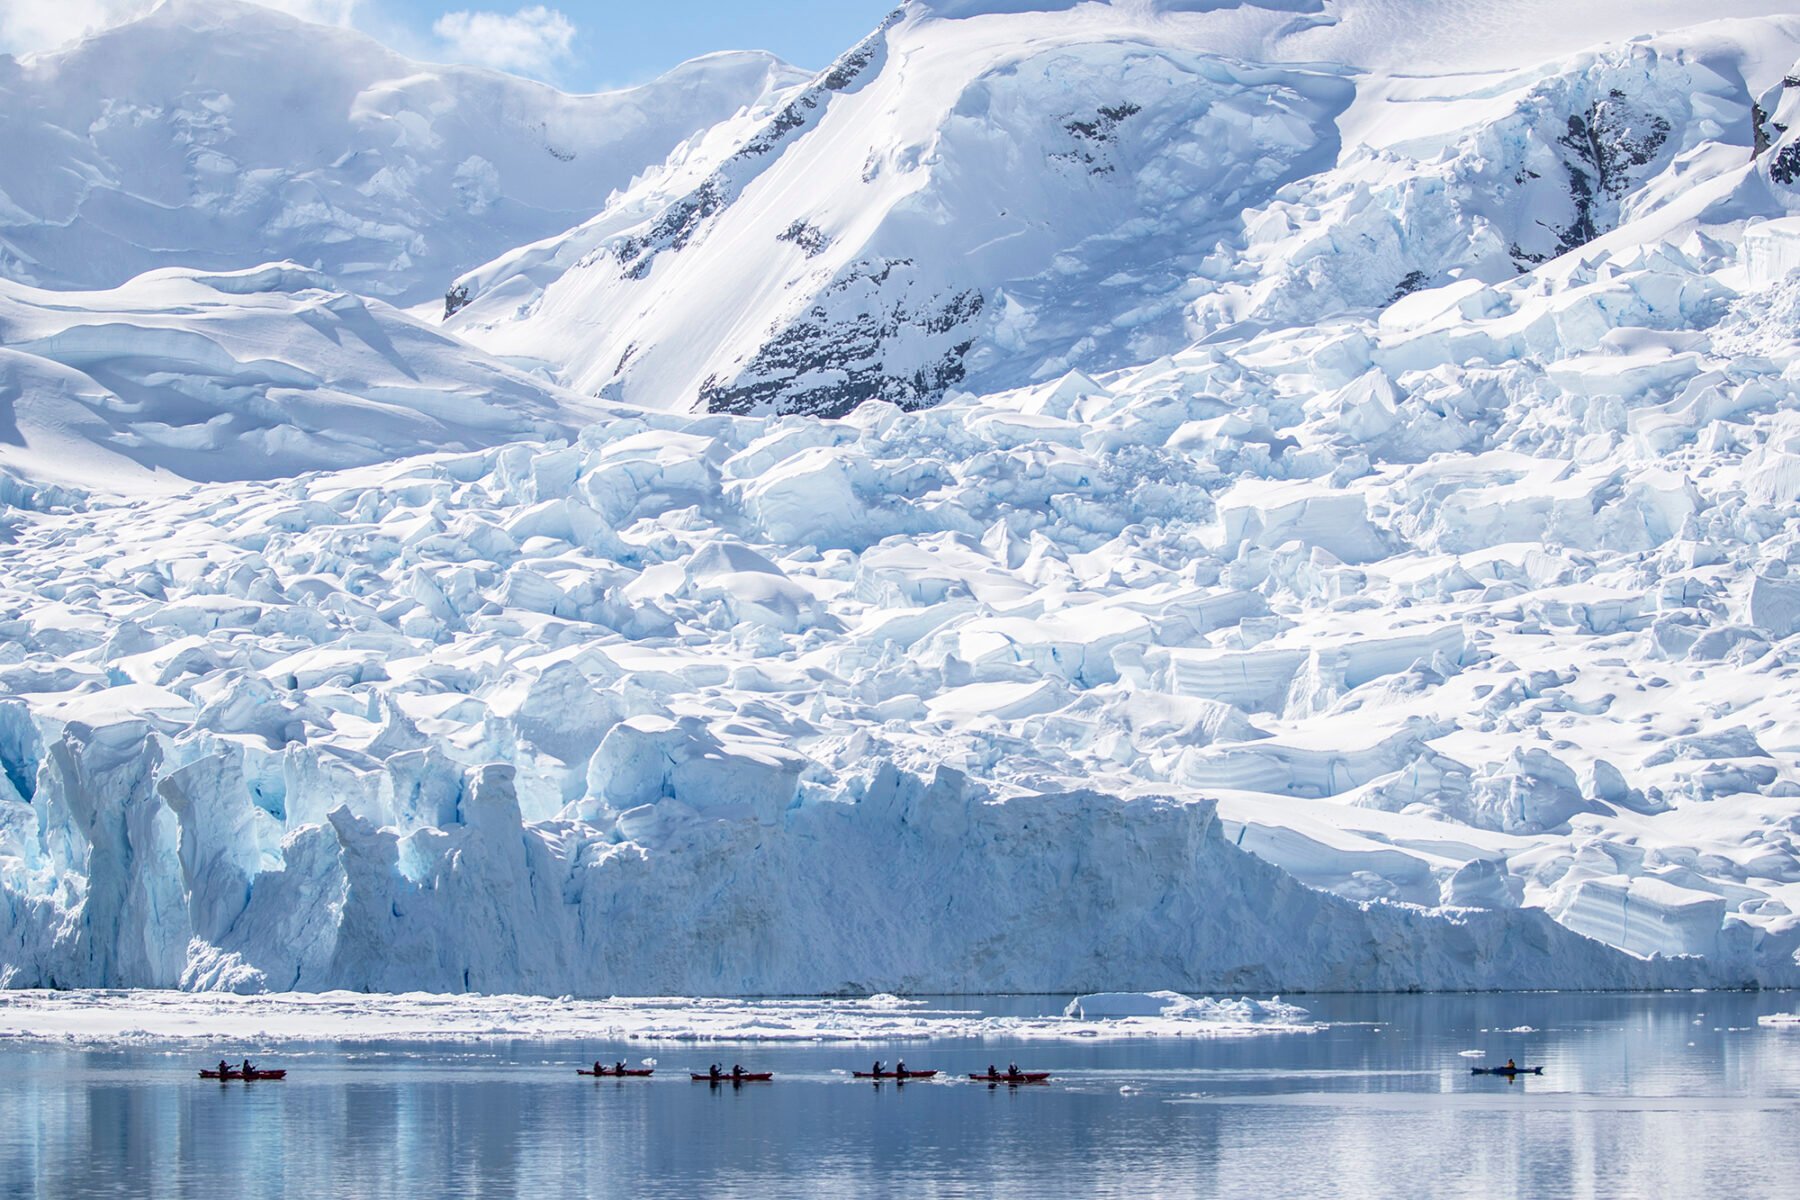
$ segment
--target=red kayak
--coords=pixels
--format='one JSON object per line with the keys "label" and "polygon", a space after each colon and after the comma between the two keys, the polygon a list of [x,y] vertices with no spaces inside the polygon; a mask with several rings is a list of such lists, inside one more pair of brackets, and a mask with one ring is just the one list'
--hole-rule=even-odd
{"label": "red kayak", "polygon": [[609,1068],[603,1068],[597,1071],[583,1068],[577,1070],[577,1075],[602,1078],[639,1078],[650,1077],[653,1073],[653,1068],[620,1070]]}
{"label": "red kayak", "polygon": [[1051,1077],[1051,1072],[1020,1072],[1013,1074],[972,1074],[968,1077],[973,1081],[994,1084],[1006,1083],[1010,1085],[1047,1083]]}
{"label": "red kayak", "polygon": [[706,1082],[718,1084],[752,1082],[770,1082],[772,1078],[772,1072],[761,1073],[723,1074],[715,1078],[709,1074],[691,1073],[691,1081]]}
{"label": "red kayak", "polygon": [[[216,1069],[199,1071],[199,1076],[204,1079],[227,1081],[246,1079],[242,1070],[228,1070],[222,1074]],[[248,1081],[278,1081],[285,1078],[286,1070],[270,1070],[254,1069],[248,1077]]]}
{"label": "red kayak", "polygon": [[893,1072],[889,1071],[877,1072],[853,1072],[854,1077],[860,1079],[892,1080],[902,1081],[910,1079],[928,1079],[935,1076],[940,1072],[934,1070],[908,1070],[904,1072]]}

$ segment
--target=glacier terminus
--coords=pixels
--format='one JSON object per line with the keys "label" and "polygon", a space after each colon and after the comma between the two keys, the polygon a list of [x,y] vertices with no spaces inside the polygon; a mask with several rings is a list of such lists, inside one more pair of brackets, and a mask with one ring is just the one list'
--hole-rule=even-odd
{"label": "glacier terminus", "polygon": [[[63,49],[0,60],[0,985],[11,988],[518,993],[552,997],[1800,987],[1800,14],[1763,0],[1413,3],[1402,0],[910,0],[816,74],[756,52],[708,55],[638,88],[583,97],[487,71],[413,63],[365,38],[230,0],[175,0]],[[257,83],[277,55],[312,85],[276,97]]]}

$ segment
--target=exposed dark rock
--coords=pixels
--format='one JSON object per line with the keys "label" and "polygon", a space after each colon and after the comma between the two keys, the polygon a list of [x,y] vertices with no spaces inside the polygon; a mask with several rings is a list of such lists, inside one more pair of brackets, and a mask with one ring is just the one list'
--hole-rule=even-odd
{"label": "exposed dark rock", "polygon": [[820,84],[827,90],[840,91],[849,89],[864,73],[870,64],[875,61],[881,45],[880,37],[904,16],[903,10],[895,9],[887,15],[875,32],[843,55],[830,67]]}
{"label": "exposed dark rock", "polygon": [[781,233],[777,235],[777,240],[795,244],[808,258],[815,257],[828,247],[830,240],[819,228],[805,221],[797,219]]}
{"label": "exposed dark rock", "polygon": [[1794,142],[1780,149],[1771,162],[1769,171],[1771,180],[1791,187],[1800,176],[1800,142]]}
{"label": "exposed dark rock", "polygon": [[734,156],[738,160],[762,156],[780,146],[790,132],[804,127],[808,122],[808,115],[819,108],[819,99],[810,89],[784,107],[772,120],[745,143]]}
{"label": "exposed dark rock", "polygon": [[444,318],[447,319],[469,303],[470,293],[467,284],[458,284],[449,289],[445,295],[445,303]]}
{"label": "exposed dark rock", "polygon": [[1515,244],[1510,251],[1520,271],[1589,243],[1612,227],[1615,203],[1631,189],[1638,169],[1651,163],[1667,141],[1672,126],[1666,118],[1635,103],[1621,90],[1613,87],[1603,98],[1590,102],[1583,112],[1569,113],[1565,130],[1555,141],[1564,152],[1562,161],[1571,209],[1569,223],[1553,230],[1557,240],[1551,252],[1528,251]]}
{"label": "exposed dark rock", "polygon": [[698,233],[708,219],[734,201],[757,171],[756,161],[781,148],[796,132],[810,127],[825,108],[830,93],[847,90],[884,57],[886,31],[903,15],[896,9],[876,31],[839,59],[825,75],[787,104],[696,189],[667,208],[646,233],[626,237],[613,247],[624,278],[639,279],[647,277],[658,253],[683,249]]}
{"label": "exposed dark rock", "polygon": [[1065,122],[1063,127],[1075,143],[1071,150],[1050,155],[1053,160],[1071,162],[1085,167],[1093,174],[1107,174],[1115,169],[1105,154],[1105,149],[1113,140],[1118,125],[1129,117],[1141,111],[1141,105],[1128,101],[1116,105],[1100,107],[1092,119],[1073,119]]}
{"label": "exposed dark rock", "polygon": [[[913,304],[908,283],[894,274],[912,267],[905,259],[856,264],[803,315],[770,338],[734,378],[710,377],[700,388],[700,398],[707,411],[740,414],[759,412],[840,417],[868,399],[883,399],[908,410],[928,406],[965,377],[964,360],[973,338],[962,334],[984,308],[983,294],[973,288]],[[891,362],[894,341],[909,330],[908,345],[926,342],[926,361]]]}
{"label": "exposed dark rock", "polygon": [[1570,114],[1567,131],[1558,141],[1575,156],[1564,162],[1576,211],[1574,222],[1560,234],[1559,254],[1587,243],[1603,232],[1596,221],[1595,202],[1599,199],[1618,199],[1629,189],[1633,168],[1649,164],[1668,138],[1671,127],[1666,118],[1632,104],[1621,90],[1615,88],[1602,100],[1591,103],[1585,115]]}
{"label": "exposed dark rock", "polygon": [[615,246],[615,254],[622,265],[622,274],[629,278],[640,279],[647,276],[656,254],[669,249],[678,250],[689,243],[707,218],[726,205],[721,177],[715,174],[664,212],[645,235],[628,236]]}
{"label": "exposed dark rock", "polygon": [[1415,269],[1407,273],[1399,282],[1387,303],[1391,305],[1405,296],[1421,289],[1428,283],[1428,277],[1423,271]]}

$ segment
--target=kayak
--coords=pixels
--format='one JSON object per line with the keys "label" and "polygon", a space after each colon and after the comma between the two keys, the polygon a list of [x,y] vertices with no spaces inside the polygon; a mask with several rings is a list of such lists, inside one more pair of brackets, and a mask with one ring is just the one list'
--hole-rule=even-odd
{"label": "kayak", "polygon": [[576,1074],[583,1076],[606,1078],[639,1078],[652,1076],[653,1068],[641,1069],[633,1069],[627,1068],[622,1071],[611,1068],[603,1068],[598,1071],[584,1068],[578,1068]]}
{"label": "kayak", "polygon": [[753,1082],[770,1082],[772,1078],[772,1071],[763,1073],[746,1073],[738,1075],[723,1074],[715,1079],[710,1074],[696,1073],[691,1073],[691,1081],[719,1084]]}
{"label": "kayak", "polygon": [[[203,1070],[199,1071],[199,1076],[204,1079],[228,1081],[245,1079],[244,1073],[237,1069],[228,1070],[222,1074],[217,1069]],[[286,1069],[274,1070],[253,1069],[247,1081],[277,1081],[285,1079]]]}
{"label": "kayak", "polygon": [[877,1072],[853,1072],[853,1076],[859,1079],[894,1080],[903,1081],[909,1079],[928,1079],[938,1075],[938,1070],[908,1070],[903,1073],[898,1073],[889,1071]]}
{"label": "kayak", "polygon": [[1048,1082],[1051,1076],[1051,1072],[1020,1072],[1016,1074],[972,1074],[968,1077],[973,1081],[996,1084],[1003,1083],[1014,1085],[1021,1084],[1035,1084]]}
{"label": "kayak", "polygon": [[1511,1076],[1527,1074],[1541,1075],[1543,1070],[1542,1066],[1527,1068],[1509,1068],[1505,1067],[1485,1068],[1471,1068],[1471,1073],[1475,1075],[1488,1075]]}

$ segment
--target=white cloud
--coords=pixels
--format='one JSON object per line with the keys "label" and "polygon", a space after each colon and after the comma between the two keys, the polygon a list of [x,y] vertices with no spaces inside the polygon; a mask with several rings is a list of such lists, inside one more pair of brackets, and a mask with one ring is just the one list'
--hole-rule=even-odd
{"label": "white cloud", "polygon": [[322,24],[345,26],[350,25],[361,0],[250,0],[263,6],[286,12],[301,19]]}
{"label": "white cloud", "polygon": [[[158,0],[0,0],[0,52],[19,54],[51,49],[81,36],[140,17],[157,6]],[[312,22],[348,26],[361,0],[249,0]]]}
{"label": "white cloud", "polygon": [[132,19],[153,7],[153,0],[8,0],[0,6],[0,51],[16,54],[48,49],[90,32]]}
{"label": "white cloud", "polygon": [[489,11],[458,11],[445,14],[434,23],[433,32],[443,41],[450,55],[458,61],[539,76],[549,74],[554,64],[568,57],[576,27],[562,12],[539,5],[521,9],[510,15]]}

